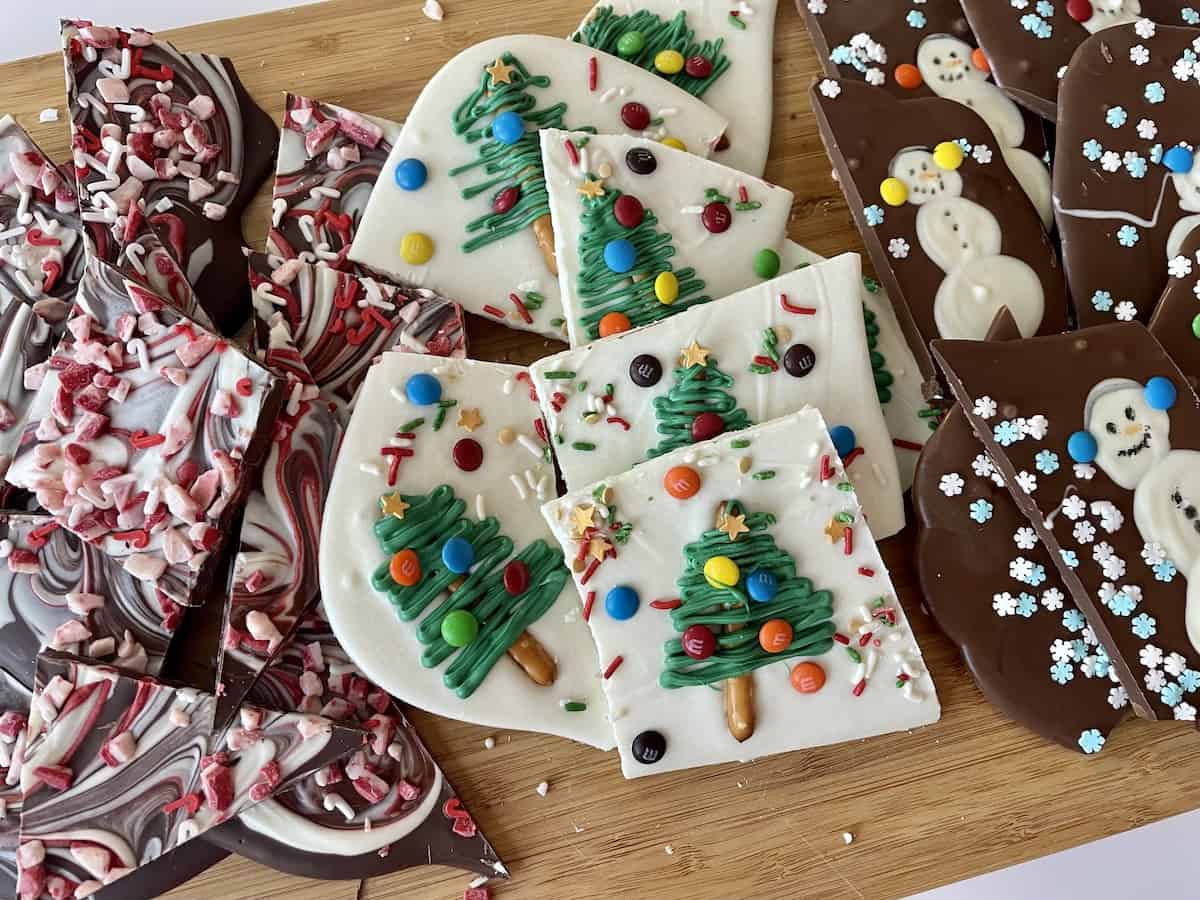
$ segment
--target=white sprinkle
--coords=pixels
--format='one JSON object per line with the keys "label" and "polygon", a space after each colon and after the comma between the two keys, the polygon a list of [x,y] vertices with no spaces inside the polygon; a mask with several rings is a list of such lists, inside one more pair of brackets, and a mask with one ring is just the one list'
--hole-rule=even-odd
{"label": "white sprinkle", "polygon": [[518,443],[528,451],[532,455],[540,461],[543,457],[543,451],[541,447],[526,435],[520,433],[517,437]]}
{"label": "white sprinkle", "polygon": [[323,799],[323,806],[328,811],[336,810],[342,813],[346,821],[351,821],[354,817],[354,813],[348,802],[340,794],[332,793],[326,793]]}
{"label": "white sprinkle", "polygon": [[485,501],[482,494],[476,494],[475,501],[475,510],[477,519],[481,521],[486,518]]}
{"label": "white sprinkle", "polygon": [[847,845],[851,844],[854,840],[854,835],[850,832],[847,831],[842,833],[842,838],[845,844]]}
{"label": "white sprinkle", "polygon": [[527,499],[527,494],[524,486],[519,477],[514,473],[510,475],[510,479],[518,495],[519,499],[523,501]]}
{"label": "white sprinkle", "polygon": [[167,212],[173,208],[173,201],[168,197],[163,196],[156,204],[154,208],[156,212],[161,213]]}
{"label": "white sprinkle", "polygon": [[143,122],[146,118],[146,112],[144,108],[135,104],[118,103],[113,105],[116,111],[125,113],[129,115],[131,122],[136,123]]}
{"label": "white sprinkle", "polygon": [[523,474],[524,474],[525,483],[530,490],[536,490],[537,482],[534,472],[530,469],[526,469]]}
{"label": "white sprinkle", "polygon": [[681,208],[680,213],[684,215],[699,215],[703,213],[704,207],[700,206],[689,206]]}
{"label": "white sprinkle", "polygon": [[365,461],[359,464],[360,471],[371,476],[382,476],[382,471],[380,466],[374,463]]}
{"label": "white sprinkle", "polygon": [[10,539],[0,540],[0,559],[4,559],[8,557],[14,548]]}
{"label": "white sprinkle", "polygon": [[618,92],[616,88],[609,88],[601,94],[599,98],[600,102],[605,103],[610,102]]}
{"label": "white sprinkle", "polygon": [[544,798],[548,793],[549,789],[549,784],[547,781],[543,781],[539,783],[536,789],[537,793]]}
{"label": "white sprinkle", "polygon": [[45,108],[39,112],[39,123],[46,123],[55,122],[59,121],[59,112],[57,108]]}
{"label": "white sprinkle", "polygon": [[276,198],[272,204],[272,223],[273,227],[278,228],[288,208],[287,201],[283,198]]}
{"label": "white sprinkle", "polygon": [[333,199],[339,199],[342,195],[340,190],[322,185],[318,185],[310,190],[310,198],[315,199],[322,197],[327,197]]}
{"label": "white sprinkle", "polygon": [[17,237],[23,236],[26,232],[26,228],[21,226],[17,226],[0,232],[0,241],[5,241]]}
{"label": "white sprinkle", "polygon": [[504,395],[510,395],[514,388],[514,380],[510,378],[505,380],[502,388]]}
{"label": "white sprinkle", "polygon": [[[468,889],[474,889],[483,886],[490,880],[490,877],[486,875],[480,875],[468,882]],[[436,2],[436,0],[429,0],[429,2]]]}

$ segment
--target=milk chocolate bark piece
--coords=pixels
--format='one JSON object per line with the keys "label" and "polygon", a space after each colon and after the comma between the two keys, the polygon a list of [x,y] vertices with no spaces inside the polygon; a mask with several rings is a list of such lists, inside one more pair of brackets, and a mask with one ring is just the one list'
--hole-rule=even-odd
{"label": "milk chocolate bark piece", "polygon": [[1068,325],[1066,291],[1056,253],[1033,207],[998,151],[994,136],[980,117],[959,103],[940,98],[900,101],[887,92],[857,81],[822,79],[810,92],[820,131],[868,251],[927,377],[933,373],[926,342],[940,336],[977,340],[984,338],[998,309],[1007,305],[1025,335],[1060,332]]}
{"label": "milk chocolate bark piece", "polygon": [[71,115],[74,161],[84,219],[107,225],[112,239],[104,242],[104,259],[115,264],[121,249],[149,226],[159,235],[195,287],[203,307],[222,332],[233,333],[249,315],[247,281],[242,259],[241,215],[260,184],[269,174],[277,139],[272,121],[250,100],[229,59],[202,53],[184,53],[146,31],[93,25],[89,22],[63,20],[62,35]]}
{"label": "milk chocolate bark piece", "polygon": [[[933,345],[953,392],[1003,478],[1014,501],[1049,552],[1062,579],[1111,660],[1136,712],[1143,717],[1194,720],[1200,678],[1199,569],[1200,437],[1200,402],[1159,344],[1140,323],[1101,326],[1068,334],[1019,341],[980,343],[941,340]],[[1036,567],[1021,565],[1012,571],[1029,585],[1042,578]],[[995,512],[986,502],[971,506],[971,516],[986,522]]]}
{"label": "milk chocolate bark piece", "polygon": [[213,732],[214,697],[188,688],[175,688],[148,677],[134,677],[63,654],[43,654],[38,658],[37,680],[21,774],[24,802],[18,851],[18,900],[38,900],[44,892],[54,896],[129,897],[116,882],[293,783],[298,777],[335,763],[359,745],[362,735],[315,716],[272,713],[246,706],[236,726]]}
{"label": "milk chocolate bark piece", "polygon": [[1081,326],[1136,319],[1147,323],[1168,281],[1168,261],[1178,255],[1183,241],[1200,219],[1200,166],[1193,166],[1194,111],[1200,99],[1200,83],[1191,77],[1200,29],[1157,26],[1147,23],[1108,29],[1087,40],[1079,49],[1061,85],[1063,115],[1059,123],[1054,178],[1057,218],[1070,290]]}
{"label": "milk chocolate bark piece", "polygon": [[971,31],[958,0],[930,0],[917,9],[903,4],[880,3],[875,0],[842,0],[832,3],[798,3],[824,70],[830,77],[864,81],[903,99],[941,96],[973,109],[987,124],[994,137],[994,148],[1002,155],[1048,227],[1052,221],[1050,177],[1046,161],[1046,141],[1039,117],[1019,107],[992,82],[989,66]]}
{"label": "milk chocolate bark piece", "polygon": [[[1098,736],[1103,739],[1128,715],[1128,700],[1107,654],[1071,599],[1050,555],[1009,494],[993,462],[975,436],[962,409],[953,407],[924,448],[914,479],[913,500],[918,519],[917,562],[924,600],[941,628],[959,648],[981,692],[1002,713],[1048,739],[1078,752],[1094,752]],[[1012,317],[1002,313],[1003,323],[989,334],[989,341],[1020,338]],[[980,499],[991,505],[991,517],[980,523],[971,510]],[[1013,577],[1031,566],[1040,583],[1035,586]],[[1073,676],[1063,681],[1068,667]]]}
{"label": "milk chocolate bark piece", "polygon": [[997,82],[1018,102],[1048,120],[1056,120],[1061,72],[1070,63],[1077,48],[1093,34],[1116,26],[1134,23],[1142,17],[1163,24],[1198,24],[1187,0],[1056,0],[1052,2],[1015,4],[990,0],[962,0],[962,6],[988,60]]}
{"label": "milk chocolate bark piece", "polygon": [[1151,332],[1186,376],[1194,389],[1200,384],[1200,229],[1194,229],[1183,244],[1178,255],[1168,262],[1169,279],[1149,325]]}
{"label": "milk chocolate bark piece", "polygon": [[280,401],[280,384],[267,370],[226,342],[174,312],[166,302],[96,259],[88,264],[67,334],[51,359],[33,374],[41,382],[7,480],[36,494],[38,501],[63,525],[122,563],[125,569],[182,605],[201,603],[215,566],[210,564],[227,539],[226,529],[246,489],[249,475],[265,454]]}

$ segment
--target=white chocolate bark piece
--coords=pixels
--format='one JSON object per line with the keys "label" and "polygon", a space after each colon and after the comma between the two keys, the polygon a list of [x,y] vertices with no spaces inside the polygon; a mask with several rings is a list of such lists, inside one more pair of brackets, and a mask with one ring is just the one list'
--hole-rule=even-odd
{"label": "white chocolate bark piece", "polygon": [[[925,400],[922,374],[902,331],[889,296],[877,280],[863,276],[862,304],[866,313],[868,347],[880,402],[893,445],[904,491],[911,487],[918,458],[936,423],[935,412]],[[826,258],[789,239],[782,248],[783,271],[790,271],[820,262]],[[883,536],[876,526],[877,535]]]}
{"label": "white chocolate bark piece", "polygon": [[[617,554],[586,570],[581,588],[599,653],[624,775],[629,778],[853,740],[936,722],[941,712],[934,688],[885,568],[817,410],[808,408],[772,422],[672,453],[543,506],[543,514],[568,552],[597,537],[581,530],[589,521],[618,547]],[[752,683],[748,711],[743,693],[739,713],[751,733],[739,742],[728,724],[723,695],[731,688],[712,673],[748,670]],[[681,655],[676,618],[686,612],[693,626],[722,631],[716,653],[703,659],[703,634],[687,633],[696,654]],[[794,639],[776,654],[760,648],[762,621],[794,624]],[[713,620],[740,621],[748,608],[752,631],[748,646],[734,648],[724,643],[738,639]],[[775,591],[763,595],[749,583],[764,570],[775,576]],[[731,579],[716,560],[722,558],[740,568]],[[736,588],[719,588],[722,577]]]}
{"label": "white chocolate bark piece", "polygon": [[[535,130],[556,126],[612,132],[629,131],[622,118],[623,105],[639,102],[657,123],[635,131],[652,139],[677,138],[693,152],[706,155],[727,128],[726,120],[686,92],[633,65],[566,40],[532,35],[512,35],[485,41],[458,54],[431,79],[416,102],[373,190],[351,248],[350,259],[411,285],[429,288],[458,300],[465,309],[520,329],[562,338],[562,313],[555,273],[547,258],[553,248]],[[494,119],[499,123],[506,145],[493,136]],[[398,174],[398,165],[414,159]],[[485,159],[498,167],[489,172]]]}
{"label": "white chocolate bark piece", "polygon": [[[558,548],[536,510],[540,502],[555,496],[555,477],[527,370],[514,366],[387,352],[368,373],[343,441],[323,520],[319,578],[324,606],[334,633],[361,672],[399,700],[451,718],[497,728],[531,730],[564,736],[606,749],[613,746],[594,647],[581,616],[578,596],[569,578],[565,578],[549,609],[525,629],[554,661],[557,670],[548,685],[537,685],[518,664],[502,652],[471,692],[446,685],[460,662],[483,645],[467,646],[426,667],[421,660],[441,638],[422,644],[419,630],[453,594],[441,590],[423,610],[404,622],[385,593],[375,591],[372,578],[399,550],[384,552],[376,536],[376,524],[401,514],[403,527],[428,525],[417,499],[444,489],[466,504],[460,515],[447,518],[432,536],[439,545],[457,529],[473,529],[491,516],[517,556],[533,547],[558,553]],[[456,402],[455,406],[421,405],[410,400],[409,387],[433,378],[440,387],[440,403]],[[484,565],[489,553],[481,549],[463,589],[474,590],[473,581],[508,568],[498,555],[494,566]],[[420,565],[424,584],[446,572],[437,550]],[[503,617],[480,616],[479,641],[495,637]],[[384,514],[380,499],[394,495],[417,507]]]}
{"label": "white chocolate bark piece", "polygon": [[[569,490],[576,490],[682,445],[754,424],[765,422],[809,405],[819,408],[831,426],[844,426],[854,433],[848,470],[876,535],[887,538],[904,528],[903,490],[890,437],[881,412],[868,353],[861,299],[861,267],[857,254],[845,254],[830,261],[810,266],[661,322],[612,337],[538,361],[530,368],[555,444],[556,456]],[[696,362],[701,351],[707,351],[705,363]]]}
{"label": "white chocolate bark piece", "polygon": [[[715,160],[756,176],[761,174],[766,164],[771,136],[772,116],[774,24],[777,0],[754,0],[733,5],[713,0],[604,0],[590,11],[572,37],[577,41],[616,54],[661,76],[698,97],[729,120],[728,147],[714,149]],[[620,38],[632,30],[643,35],[642,48],[634,55],[620,52]],[[675,50],[684,58],[684,70],[671,72],[679,60],[655,60],[663,50]]]}
{"label": "white chocolate bark piece", "polygon": [[[639,138],[619,135],[587,135],[548,129],[541,131],[543,161],[554,225],[560,287],[571,346],[581,346],[614,329],[600,327],[604,316],[622,315],[635,327],[678,314],[692,306],[742,290],[780,271],[779,249],[784,241],[793,193],[714,162]],[[774,270],[760,275],[760,255],[771,257]],[[635,253],[623,262],[616,244]]]}

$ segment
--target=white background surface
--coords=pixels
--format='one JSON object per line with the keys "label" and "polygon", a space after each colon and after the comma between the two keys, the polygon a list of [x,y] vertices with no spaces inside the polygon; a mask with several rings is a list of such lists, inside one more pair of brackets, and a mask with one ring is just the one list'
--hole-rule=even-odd
{"label": "white background surface", "polygon": [[[1196,879],[1191,865],[1200,837],[1200,810],[1050,857],[919,895],[919,900],[1119,900],[1151,896],[1185,898],[1197,896]],[[0,0],[0,62],[50,52],[58,48],[58,20],[62,17],[88,17],[108,23],[134,25],[150,29],[173,27],[312,3],[317,0],[77,0]],[[404,13],[420,17],[421,0],[397,0]],[[453,14],[454,0],[446,0],[447,14]],[[0,85],[0,114],[3,110],[3,89]],[[590,3],[579,0],[581,10]]]}

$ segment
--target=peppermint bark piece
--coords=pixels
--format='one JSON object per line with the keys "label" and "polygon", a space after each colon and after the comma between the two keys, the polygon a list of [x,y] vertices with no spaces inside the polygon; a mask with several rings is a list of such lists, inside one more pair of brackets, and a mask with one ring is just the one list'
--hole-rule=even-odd
{"label": "peppermint bark piece", "polygon": [[635,134],[654,140],[671,140],[705,156],[723,133],[728,122],[693,96],[636,66],[569,41],[540,36],[516,35],[492,39],[464,50],[446,64],[422,91],[375,184],[349,257],[404,284],[430,288],[459,301],[467,311],[497,319],[512,327],[561,338],[565,333],[553,234],[537,129],[564,128]]}
{"label": "peppermint bark piece", "polygon": [[574,346],[678,314],[691,307],[739,291],[780,272],[780,255],[793,198],[790,192],[721,165],[646,139],[619,135],[591,135],[546,128],[539,133],[554,226],[560,288],[570,343]]}
{"label": "peppermint bark piece", "polygon": [[25,798],[17,857],[20,868],[17,897],[21,900],[37,900],[44,892],[115,897],[124,895],[115,883],[285,787],[299,777],[333,763],[349,754],[361,741],[361,734],[314,716],[276,713],[245,707],[239,724],[219,733],[212,732],[215,697],[192,689],[171,687],[148,677],[133,677],[68,656],[41,655],[29,727],[29,740],[21,770],[21,788]]}
{"label": "peppermint bark piece", "polygon": [[126,570],[184,606],[200,603],[226,536],[227,526],[245,490],[248,474],[261,460],[271,437],[269,427],[280,404],[278,381],[265,369],[224,341],[174,312],[167,303],[96,259],[87,264],[74,314],[67,324],[67,337],[37,375],[41,380],[16,457],[7,474],[9,482],[30,491],[59,522],[121,562]]}
{"label": "peppermint bark piece", "polygon": [[861,265],[856,254],[806,267],[671,318],[537,361],[530,369],[568,489],[577,490],[683,446],[739,430],[809,405],[819,408],[839,437],[839,451],[875,533],[888,538],[904,527],[902,487],[891,440],[881,411],[864,328]]}
{"label": "peppermint bark piece", "polygon": [[[249,256],[251,282],[260,334],[278,329],[295,345],[315,384],[343,409],[349,409],[372,361],[382,352],[393,350],[459,357],[466,355],[466,331],[460,306],[424,288],[405,288],[322,264],[315,265],[292,259],[275,268],[271,257],[256,253]],[[268,334],[264,344],[275,340]]]}
{"label": "peppermint bark piece", "polygon": [[1170,261],[1179,255],[1183,241],[1200,220],[1200,165],[1194,165],[1192,112],[1200,95],[1200,85],[1191,76],[1200,35],[1200,28],[1168,27],[1147,22],[1106,29],[1082,44],[1061,83],[1063,116],[1058,127],[1054,179],[1057,219],[1062,241],[1064,266],[1081,326],[1120,321],[1148,321],[1168,281]]}
{"label": "peppermint bark piece", "polygon": [[98,26],[89,22],[63,20],[62,37],[72,124],[74,161],[84,219],[106,225],[111,232],[103,259],[114,264],[122,248],[148,227],[158,234],[197,290],[201,305],[222,332],[233,333],[249,315],[246,274],[242,264],[241,215],[261,183],[269,174],[277,139],[272,121],[250,100],[229,59],[202,53],[184,53],[145,30]]}
{"label": "peppermint bark piece", "polygon": [[[1195,720],[1195,691],[1200,688],[1200,637],[1191,588],[1200,551],[1197,511],[1200,435],[1200,403],[1179,370],[1141,323],[1098,326],[1059,336],[994,343],[938,342],[934,348],[952,389],[1023,514],[1045,544],[1063,580],[1111,660],[1136,712],[1143,717]],[[985,502],[970,511],[985,521],[990,512]]]}
{"label": "peppermint bark piece", "polygon": [[[568,555],[587,562],[575,575],[584,603],[584,615],[598,646],[624,775],[628,778],[864,738],[935,722],[941,713],[933,686],[861,510],[819,412],[810,407],[766,424],[679,450],[546,504],[541,511]],[[616,554],[595,554],[597,544],[618,546]]]}
{"label": "peppermint bark piece", "polygon": [[755,0],[730,8],[700,0],[638,0],[626,3],[601,2],[590,10],[570,39],[637,65],[699,98],[728,119],[731,125],[714,151],[716,161],[758,177],[766,166],[771,135],[772,115],[774,26],[777,0]]}
{"label": "peppermint bark piece", "polygon": [[401,701],[463,721],[556,734],[607,749],[612,740],[599,683],[594,645],[578,615],[578,600],[562,555],[536,511],[536,504],[553,496],[555,479],[546,433],[526,368],[400,353],[386,353],[368,373],[344,439],[323,519],[319,573],[324,605],[335,634],[362,673]]}

